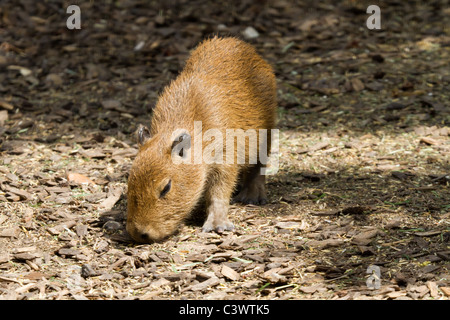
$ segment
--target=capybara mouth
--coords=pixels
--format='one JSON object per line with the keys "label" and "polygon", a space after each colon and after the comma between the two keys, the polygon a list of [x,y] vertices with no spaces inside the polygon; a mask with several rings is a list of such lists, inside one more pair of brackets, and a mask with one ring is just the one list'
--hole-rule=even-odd
{"label": "capybara mouth", "polygon": [[[162,235],[154,231],[149,231],[152,229],[147,228],[146,231],[140,231],[135,227],[128,226],[131,224],[127,224],[127,233],[132,240],[138,243],[146,244],[161,243],[178,234],[179,232],[179,227],[177,227],[175,231],[171,233],[169,233]],[[128,230],[132,228],[131,232]]]}

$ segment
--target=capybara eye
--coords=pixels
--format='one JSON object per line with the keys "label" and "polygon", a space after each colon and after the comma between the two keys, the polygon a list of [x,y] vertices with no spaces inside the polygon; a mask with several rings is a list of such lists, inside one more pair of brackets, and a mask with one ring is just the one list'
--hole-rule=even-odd
{"label": "capybara eye", "polygon": [[161,198],[162,198],[170,191],[171,187],[171,180],[169,180],[169,181],[162,191],[161,190],[160,197]]}

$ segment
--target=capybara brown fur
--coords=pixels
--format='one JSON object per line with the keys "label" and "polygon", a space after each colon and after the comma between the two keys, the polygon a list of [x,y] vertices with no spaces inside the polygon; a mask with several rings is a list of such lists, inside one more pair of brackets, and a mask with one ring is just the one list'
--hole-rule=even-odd
{"label": "capybara brown fur", "polygon": [[[128,186],[127,231],[138,242],[160,241],[175,233],[179,227],[202,202],[206,210],[206,219],[202,228],[203,232],[233,230],[234,226],[227,216],[230,200],[239,183],[242,187],[234,199],[242,203],[262,204],[266,203],[265,177],[260,170],[265,164],[260,161],[249,163],[249,156],[257,154],[262,147],[268,155],[270,151],[270,132],[276,122],[276,81],[271,66],[259,56],[251,45],[232,37],[221,38],[215,37],[204,41],[191,53],[182,72],[162,92],[153,111],[150,129],[141,126],[138,130],[139,151],[130,170]],[[248,147],[249,137],[244,141],[246,150],[244,164],[233,161],[196,161],[195,157],[206,149],[216,143],[222,143],[223,153],[213,151],[216,160],[227,155],[226,143],[215,138],[208,141],[201,135],[211,128],[226,137],[226,129],[258,130],[267,128],[269,141],[254,148]],[[195,124],[201,124],[201,133],[195,130]],[[235,152],[239,143],[233,140],[232,146]],[[181,148],[173,153],[176,146]],[[200,146],[201,150],[196,150],[195,146]]]}

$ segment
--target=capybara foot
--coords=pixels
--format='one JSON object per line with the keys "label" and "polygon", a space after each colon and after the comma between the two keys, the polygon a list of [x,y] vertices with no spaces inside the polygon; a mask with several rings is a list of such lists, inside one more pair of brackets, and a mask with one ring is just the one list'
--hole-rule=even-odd
{"label": "capybara foot", "polygon": [[254,186],[250,187],[245,187],[232,199],[232,203],[237,203],[235,202],[246,204],[263,205],[268,203],[267,198],[265,192],[264,186],[260,187],[261,186]]}
{"label": "capybara foot", "polygon": [[210,221],[206,221],[204,224],[202,228],[202,232],[210,232],[215,231],[219,233],[221,233],[225,231],[234,231],[235,228],[233,223],[228,220],[224,220],[216,223],[214,223]]}

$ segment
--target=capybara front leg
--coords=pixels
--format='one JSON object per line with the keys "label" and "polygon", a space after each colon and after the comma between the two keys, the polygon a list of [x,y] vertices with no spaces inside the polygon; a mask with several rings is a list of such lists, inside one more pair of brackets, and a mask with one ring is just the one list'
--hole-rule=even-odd
{"label": "capybara front leg", "polygon": [[213,174],[207,187],[205,194],[207,218],[202,228],[203,233],[204,232],[216,231],[220,233],[224,231],[233,231],[234,227],[233,223],[228,218],[229,203],[236,179],[237,171],[230,168],[228,170],[218,171]]}

